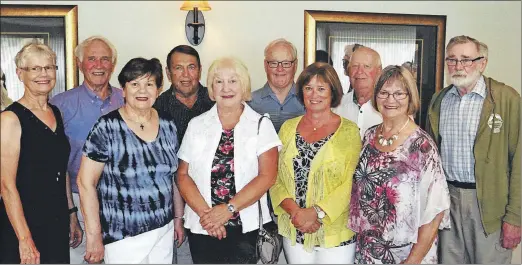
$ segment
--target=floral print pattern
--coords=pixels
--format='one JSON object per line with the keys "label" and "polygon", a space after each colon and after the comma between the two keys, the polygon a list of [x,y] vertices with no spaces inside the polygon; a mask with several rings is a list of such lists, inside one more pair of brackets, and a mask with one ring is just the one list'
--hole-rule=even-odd
{"label": "floral print pattern", "polygon": [[[295,187],[296,203],[302,208],[306,208],[306,195],[308,183],[308,176],[313,159],[322,146],[330,139],[333,133],[313,143],[309,143],[305,141],[303,137],[297,131],[295,138],[298,155],[293,159],[293,163],[295,176]],[[304,244],[304,233],[297,231],[296,238],[296,242],[300,244]]]}
{"label": "floral print pattern", "polygon": [[[432,140],[422,129],[418,128],[408,137],[402,145],[390,152],[382,152],[376,148],[376,127],[372,127],[366,132],[359,162],[355,172],[350,205],[350,215],[348,228],[357,233],[355,263],[393,263],[398,264],[407,258],[413,246],[417,241],[418,229],[423,225],[432,221],[439,212],[444,211],[444,217],[438,229],[449,227],[449,194],[439,155],[435,144]],[[421,263],[437,263],[437,238]]]}
{"label": "floral print pattern", "polygon": [[[333,136],[333,133],[313,143],[309,143],[305,141],[303,137],[297,131],[296,134],[295,139],[298,152],[298,156],[293,158],[293,162],[295,178],[295,185],[296,203],[302,208],[306,208],[306,196],[308,184],[308,177],[313,159],[322,146],[327,143],[329,139]],[[304,233],[296,230],[296,242],[300,244],[304,244]],[[342,246],[352,243],[351,240],[339,244]]]}
{"label": "floral print pattern", "polygon": [[[211,196],[212,206],[228,203],[236,194],[234,175],[234,129],[229,130],[223,130],[214,158],[211,173]],[[241,221],[238,211],[223,225],[228,226],[241,226]]]}

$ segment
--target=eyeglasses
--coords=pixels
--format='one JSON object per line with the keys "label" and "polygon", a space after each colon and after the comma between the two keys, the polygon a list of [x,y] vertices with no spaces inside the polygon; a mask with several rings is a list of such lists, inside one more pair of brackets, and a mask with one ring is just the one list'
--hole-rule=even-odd
{"label": "eyeglasses", "polygon": [[379,91],[377,95],[377,98],[382,99],[388,99],[389,96],[392,95],[394,99],[399,100],[405,99],[409,94],[405,92],[398,92],[390,93],[386,91]]}
{"label": "eyeglasses", "polygon": [[280,63],[283,68],[288,68],[292,67],[292,66],[295,61],[295,60],[291,61],[267,61],[268,66],[271,68],[277,68],[279,65]]}
{"label": "eyeglasses", "polygon": [[40,67],[42,66],[28,67],[20,67],[20,69],[27,71],[31,73],[38,74],[36,73],[41,73],[42,69],[45,69],[46,72],[50,72],[54,73],[58,68],[58,66],[56,65],[47,65],[49,66]]}
{"label": "eyeglasses", "polygon": [[455,66],[460,62],[463,67],[467,67],[471,66],[474,62],[480,60],[484,58],[485,57],[481,56],[474,59],[464,59],[460,60],[452,58],[446,58],[445,60],[448,66]]}

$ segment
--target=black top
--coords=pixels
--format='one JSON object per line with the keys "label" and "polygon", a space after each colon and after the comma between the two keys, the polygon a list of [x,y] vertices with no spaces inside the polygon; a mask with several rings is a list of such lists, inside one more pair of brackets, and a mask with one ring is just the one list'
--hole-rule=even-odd
{"label": "black top", "polygon": [[[36,246],[41,255],[41,263],[69,263],[69,218],[66,191],[66,172],[70,146],[65,134],[62,117],[57,107],[50,105],[56,120],[57,126],[54,132],[28,109],[19,103],[15,102],[4,111],[13,111],[18,118],[21,126],[20,151],[16,177],[16,183],[26,220]],[[6,213],[3,202],[0,206],[0,263],[20,263],[18,245],[18,241]]]}
{"label": "black top", "polygon": [[153,106],[156,110],[165,112],[172,116],[173,119],[177,128],[178,136],[178,143],[182,144],[181,142],[188,126],[189,121],[193,118],[211,109],[214,103],[209,97],[207,88],[200,85],[197,94],[197,99],[192,108],[189,108],[181,102],[175,97],[175,93],[173,85],[166,91],[160,95]]}

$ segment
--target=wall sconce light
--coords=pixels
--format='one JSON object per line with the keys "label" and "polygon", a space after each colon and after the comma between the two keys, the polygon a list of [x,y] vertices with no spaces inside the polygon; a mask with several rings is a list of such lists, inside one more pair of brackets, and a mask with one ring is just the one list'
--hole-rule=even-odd
{"label": "wall sconce light", "polygon": [[202,41],[204,36],[205,30],[205,23],[202,11],[212,10],[207,1],[184,1],[180,9],[180,10],[189,11],[187,15],[185,23],[186,25],[186,35],[187,39],[191,44],[195,46],[199,45]]}

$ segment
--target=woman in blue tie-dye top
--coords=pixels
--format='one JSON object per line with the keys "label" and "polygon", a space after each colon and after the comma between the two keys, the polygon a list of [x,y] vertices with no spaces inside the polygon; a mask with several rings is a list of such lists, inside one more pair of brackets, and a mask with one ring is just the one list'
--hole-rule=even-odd
{"label": "woman in blue tie-dye top", "polygon": [[101,117],[90,131],[83,150],[83,155],[78,178],[82,210],[85,218],[87,242],[87,248],[85,260],[91,263],[104,259],[105,263],[172,263],[174,239],[183,240],[183,230],[181,220],[183,213],[183,202],[173,181],[173,177],[178,167],[178,159],[176,153],[179,146],[175,124],[166,114],[156,111],[152,107],[159,94],[163,80],[161,63],[155,58],[148,60],[141,58],[136,58],[129,61],[117,77],[124,91],[125,105],[121,108]]}

